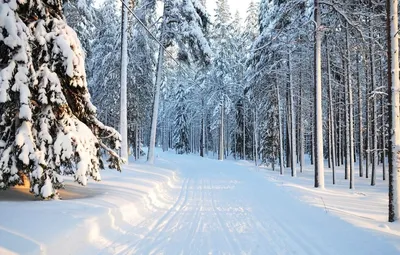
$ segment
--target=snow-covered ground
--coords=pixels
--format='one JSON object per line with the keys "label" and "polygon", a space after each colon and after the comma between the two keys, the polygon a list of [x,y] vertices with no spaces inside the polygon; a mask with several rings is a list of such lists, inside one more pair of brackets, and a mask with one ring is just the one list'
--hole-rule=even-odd
{"label": "snow-covered ground", "polygon": [[[223,162],[191,155],[182,156],[158,151],[155,166],[149,166],[143,163],[135,163],[125,167],[122,173],[107,171],[102,172],[103,182],[91,183],[86,187],[80,187],[72,183],[68,183],[68,190],[64,195],[65,200],[53,201],[34,201],[20,190],[0,192],[0,254],[232,254],[400,254],[399,225],[386,223],[386,197],[383,182],[379,181],[376,189],[360,183],[355,191],[348,191],[344,181],[338,176],[338,185],[334,188],[328,185],[326,190],[312,189],[312,176],[309,170],[295,179],[288,176],[281,177],[277,173],[261,168],[256,168],[250,163],[242,161],[237,162],[228,160]],[[4,201],[9,200],[32,200],[28,201]]]}

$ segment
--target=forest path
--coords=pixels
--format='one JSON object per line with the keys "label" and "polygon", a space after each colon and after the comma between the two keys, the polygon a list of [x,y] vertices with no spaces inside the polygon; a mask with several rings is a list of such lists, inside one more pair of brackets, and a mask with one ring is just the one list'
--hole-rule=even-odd
{"label": "forest path", "polygon": [[277,185],[266,180],[257,171],[250,171],[253,167],[247,162],[218,161],[191,156],[184,156],[165,153],[157,160],[163,160],[176,169],[181,179],[178,186],[170,192],[173,199],[169,209],[149,215],[146,219],[116,240],[107,249],[103,250],[103,254],[343,254],[397,254],[397,250],[372,232],[351,225],[328,213],[321,209],[299,201]]}

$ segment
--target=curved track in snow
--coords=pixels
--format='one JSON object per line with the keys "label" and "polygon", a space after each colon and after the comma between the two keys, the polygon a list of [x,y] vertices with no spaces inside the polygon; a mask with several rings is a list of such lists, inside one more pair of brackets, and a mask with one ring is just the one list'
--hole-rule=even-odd
{"label": "curved track in snow", "polygon": [[171,207],[161,214],[155,215],[140,228],[143,232],[139,233],[135,230],[122,236],[105,250],[102,254],[310,254],[398,254],[397,250],[389,244],[378,238],[371,232],[357,228],[327,213],[323,210],[303,203],[295,199],[274,184],[267,181],[258,174],[250,171],[245,167],[232,162],[222,162],[189,156],[182,156],[167,154],[171,164],[177,168],[182,179],[180,184],[173,192],[176,199]]}

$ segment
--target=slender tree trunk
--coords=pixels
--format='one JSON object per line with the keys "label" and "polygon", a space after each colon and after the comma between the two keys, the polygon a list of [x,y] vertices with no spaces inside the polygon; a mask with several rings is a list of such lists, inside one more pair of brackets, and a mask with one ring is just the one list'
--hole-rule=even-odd
{"label": "slender tree trunk", "polygon": [[243,160],[246,160],[246,108],[245,97],[244,95],[243,102],[243,146],[242,144],[243,148],[242,147],[243,154]]}
{"label": "slender tree trunk", "polygon": [[357,53],[357,75],[358,95],[358,111],[359,123],[358,128],[359,138],[358,142],[359,142],[358,148],[359,152],[359,177],[363,177],[363,126],[363,115],[362,94],[362,88],[360,80],[359,55],[358,51]]}
{"label": "slender tree trunk", "polygon": [[[164,56],[164,49],[160,44],[158,57],[156,74],[155,89],[153,105],[152,117],[150,139],[147,158],[148,163],[153,164],[154,162],[154,155],[156,139],[158,112],[160,96],[160,89],[162,81],[163,68]],[[163,21],[161,31],[161,38],[160,42],[164,42],[165,12],[165,5],[164,7]]]}
{"label": "slender tree trunk", "polygon": [[370,20],[370,38],[371,36],[369,49],[370,51],[370,68],[371,82],[372,102],[373,100],[372,105],[373,109],[372,116],[373,117],[372,122],[372,133],[373,131],[372,139],[373,153],[371,173],[371,186],[375,186],[376,176],[376,170],[378,158],[377,149],[377,103],[375,90],[376,86],[375,67],[375,54],[374,47],[372,26],[372,22]]}
{"label": "slender tree trunk", "polygon": [[290,122],[291,128],[290,134],[291,136],[290,141],[291,139],[291,176],[294,177],[297,175],[296,168],[297,163],[296,158],[297,154],[296,153],[296,125],[295,121],[296,121],[294,106],[294,100],[293,83],[292,78],[291,57],[291,53],[289,53],[288,58],[289,79],[289,83],[290,107],[290,114],[291,118]]}
{"label": "slender tree trunk", "polygon": [[[342,121],[341,114],[341,110],[340,107],[337,111],[338,131],[337,130],[338,134],[338,166],[344,165],[343,164],[343,156],[342,158],[343,153],[342,142],[343,138],[342,133]],[[337,101],[339,102],[341,101],[341,97],[337,95]]]}
{"label": "slender tree trunk", "polygon": [[135,160],[138,160],[139,158],[139,140],[138,142],[139,138],[139,130],[137,122],[135,125]]}
{"label": "slender tree trunk", "polygon": [[275,83],[277,96],[278,110],[278,114],[279,132],[279,155],[280,171],[280,175],[283,175],[284,173],[284,167],[283,142],[283,130],[282,125],[281,106],[281,101],[280,96],[279,85],[277,81],[277,78],[275,78]]}
{"label": "slender tree trunk", "polygon": [[331,144],[332,146],[331,139],[331,132],[330,116],[330,112],[328,112],[328,117],[326,121],[327,123],[327,129],[328,137],[327,141],[328,157],[328,162],[327,160],[328,165],[328,169],[331,169],[332,161],[331,154],[332,156]]}
{"label": "slender tree trunk", "polygon": [[371,159],[370,156],[370,137],[371,131],[370,133],[371,128],[370,119],[370,102],[369,98],[371,94],[371,91],[368,85],[367,76],[368,78],[367,62],[366,58],[364,58],[365,66],[365,77],[367,86],[366,101],[366,152],[365,150],[366,158],[366,168],[365,177],[368,178],[369,178],[369,171]]}
{"label": "slender tree trunk", "polygon": [[122,18],[121,31],[122,35],[121,36],[122,40],[121,45],[121,87],[120,124],[120,131],[122,140],[121,145],[121,156],[128,164],[128,153],[129,147],[128,143],[127,112],[127,67],[128,63],[127,42],[127,35],[128,17],[128,13],[127,8],[123,5],[128,3],[126,0],[122,0],[125,2],[122,5]]}
{"label": "slender tree trunk", "polygon": [[316,25],[315,34],[315,75],[314,73],[315,81],[315,145],[316,146],[315,153],[315,179],[314,186],[317,187],[324,188],[324,173],[323,156],[323,152],[322,115],[322,81],[321,58],[321,48],[322,38],[320,8],[318,0],[314,0],[314,20]]}
{"label": "slender tree trunk", "polygon": [[[386,156],[386,121],[385,117],[386,113],[385,106],[385,96],[386,95],[382,94],[381,99],[381,133],[382,153],[382,162],[383,180],[386,180],[386,164],[385,160]],[[384,87],[384,80],[383,61],[383,57],[381,57],[380,62],[380,79],[381,83],[380,85],[383,90]],[[386,92],[386,90],[383,91]]]}
{"label": "slender tree trunk", "polygon": [[204,105],[204,98],[202,101],[202,112],[201,129],[201,139],[200,152],[200,156],[203,157],[205,156],[205,126],[205,122]]}
{"label": "slender tree trunk", "polygon": [[[331,155],[332,165],[331,163],[332,171],[332,181],[334,185],[335,183],[335,159],[336,155],[335,150],[335,140],[334,121],[333,100],[332,91],[331,70],[330,66],[331,64],[330,59],[330,55],[328,47],[327,48],[327,61],[328,81],[328,86],[329,106],[329,114],[330,122],[329,120],[330,128],[330,135],[331,151]],[[328,40],[327,42],[327,47],[328,45]]]}
{"label": "slender tree trunk", "polygon": [[389,87],[388,91],[391,105],[389,119],[389,128],[391,136],[389,143],[389,222],[399,221],[400,217],[400,169],[400,107],[400,95],[399,72],[399,56],[398,33],[398,0],[387,0],[387,21],[388,25],[387,29],[388,35],[388,63],[390,63],[388,67],[388,81]]}
{"label": "slender tree trunk", "polygon": [[141,155],[140,152],[141,154],[141,146],[143,139],[142,135],[143,133],[141,125],[140,125],[138,129],[138,152],[137,156],[138,154],[137,158],[140,159]]}
{"label": "slender tree trunk", "polygon": [[162,134],[162,147],[164,152],[167,151],[168,151],[168,141],[169,143],[168,138],[169,134],[168,133],[168,118],[166,117],[164,117]]}
{"label": "slender tree trunk", "polygon": [[349,175],[350,179],[350,183],[349,187],[350,189],[354,189],[354,146],[353,113],[353,95],[352,90],[351,69],[351,59],[350,48],[349,27],[348,29],[349,24],[347,24],[346,34],[347,52],[347,77],[348,95],[349,101],[348,99],[349,109],[349,152],[346,153],[351,155],[349,155],[350,165],[350,171]]}
{"label": "slender tree trunk", "polygon": [[350,158],[350,137],[349,130],[350,126],[349,121],[350,120],[349,115],[349,98],[348,100],[349,95],[348,76],[349,70],[347,70],[347,66],[344,62],[346,61],[344,59],[343,64],[343,70],[345,71],[344,84],[344,94],[345,114],[345,165],[345,180],[349,179],[349,173],[351,161]]}
{"label": "slender tree trunk", "polygon": [[224,100],[223,98],[220,110],[220,126],[219,143],[219,155],[218,159],[221,161],[225,160],[224,159],[224,109]]}
{"label": "slender tree trunk", "polygon": [[385,104],[384,97],[382,94],[381,103],[381,113],[382,111],[381,121],[382,125],[381,129],[381,136],[382,142],[381,140],[382,146],[382,165],[383,177],[382,175],[383,180],[386,180],[386,162],[385,164],[386,151],[385,153],[386,148],[385,129],[386,122],[385,117],[386,112],[385,111]]}
{"label": "slender tree trunk", "polygon": [[[303,114],[303,110],[302,95],[303,97],[302,91],[302,87],[303,83],[302,82],[302,78],[301,78],[300,79],[300,83],[301,87],[300,90],[299,109],[299,125],[300,147],[299,145],[300,153],[299,157],[300,159],[300,170],[301,174],[303,172],[304,162],[304,131]],[[301,76],[301,74],[300,72],[300,78]]]}
{"label": "slender tree trunk", "polygon": [[257,131],[258,133],[257,123],[258,119],[257,118],[257,109],[255,109],[254,112],[254,132],[255,148],[254,147],[255,155],[255,164],[257,167],[258,163],[258,135]]}

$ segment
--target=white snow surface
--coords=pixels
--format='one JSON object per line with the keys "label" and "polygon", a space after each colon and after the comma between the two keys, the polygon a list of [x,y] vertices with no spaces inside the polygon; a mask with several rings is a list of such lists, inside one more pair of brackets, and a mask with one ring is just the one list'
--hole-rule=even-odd
{"label": "white snow surface", "polygon": [[[67,180],[67,191],[63,193],[65,200],[35,201],[21,189],[16,189],[0,192],[0,209],[2,220],[0,224],[0,254],[342,254],[400,254],[400,225],[386,223],[387,197],[383,188],[369,188],[360,184],[358,192],[346,190],[347,184],[339,182],[336,188],[327,185],[325,190],[312,188],[312,172],[309,168],[297,178],[282,176],[264,168],[256,168],[248,161],[219,161],[191,155],[176,155],[172,152],[164,153],[157,149],[155,164],[151,166],[142,162],[128,164],[121,173],[109,170],[102,173],[103,181],[99,183],[90,182],[87,187],[81,187]],[[377,185],[385,184],[378,181]]]}

